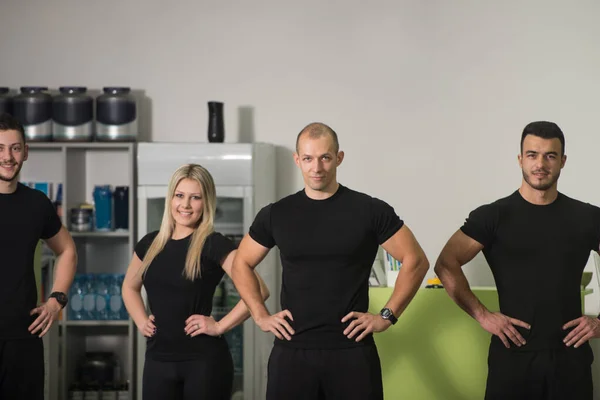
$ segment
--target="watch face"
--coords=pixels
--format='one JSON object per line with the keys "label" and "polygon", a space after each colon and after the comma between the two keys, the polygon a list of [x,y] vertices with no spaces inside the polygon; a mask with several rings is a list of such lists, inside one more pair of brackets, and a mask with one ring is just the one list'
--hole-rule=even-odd
{"label": "watch face", "polygon": [[54,293],[53,294],[52,292],[51,297],[57,298],[56,299],[62,306],[66,305],[67,301],[67,297],[64,293],[56,292]]}
{"label": "watch face", "polygon": [[386,308],[381,311],[381,316],[385,319],[389,319],[390,315],[391,315],[391,311],[390,310]]}

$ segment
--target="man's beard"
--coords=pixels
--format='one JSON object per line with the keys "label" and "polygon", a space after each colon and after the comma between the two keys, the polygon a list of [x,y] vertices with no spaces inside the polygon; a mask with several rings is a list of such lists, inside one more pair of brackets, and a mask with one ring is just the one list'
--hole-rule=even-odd
{"label": "man's beard", "polygon": [[523,177],[529,186],[530,186],[534,189],[538,190],[543,191],[550,189],[557,181],[560,176],[560,171],[548,182],[541,183],[537,184],[534,184],[531,180],[528,174],[524,171],[522,171]]}
{"label": "man's beard", "polygon": [[15,171],[11,177],[3,175],[0,171],[0,181],[9,182],[15,181],[14,180],[18,177],[23,164],[13,163],[3,163],[5,164],[0,164],[3,165],[16,166],[16,167]]}

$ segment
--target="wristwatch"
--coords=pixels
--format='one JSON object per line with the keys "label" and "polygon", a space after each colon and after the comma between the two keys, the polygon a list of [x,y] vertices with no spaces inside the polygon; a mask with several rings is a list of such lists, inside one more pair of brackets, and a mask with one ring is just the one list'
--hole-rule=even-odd
{"label": "wristwatch", "polygon": [[397,318],[394,315],[392,311],[388,308],[383,308],[380,312],[380,316],[385,320],[389,320],[392,324],[393,325],[397,322]]}
{"label": "wristwatch", "polygon": [[66,294],[62,292],[52,292],[49,296],[49,298],[55,298],[57,301],[61,306],[63,308],[67,305],[68,301],[68,298]]}

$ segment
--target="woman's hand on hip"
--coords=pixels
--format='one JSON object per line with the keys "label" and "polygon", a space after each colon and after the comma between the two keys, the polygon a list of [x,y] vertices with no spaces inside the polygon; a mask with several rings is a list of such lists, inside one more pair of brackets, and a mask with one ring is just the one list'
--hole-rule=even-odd
{"label": "woman's hand on hip", "polygon": [[218,322],[211,316],[207,316],[196,314],[192,314],[186,321],[185,331],[186,335],[193,337],[198,335],[203,334],[211,336],[219,336],[223,334],[220,327]]}

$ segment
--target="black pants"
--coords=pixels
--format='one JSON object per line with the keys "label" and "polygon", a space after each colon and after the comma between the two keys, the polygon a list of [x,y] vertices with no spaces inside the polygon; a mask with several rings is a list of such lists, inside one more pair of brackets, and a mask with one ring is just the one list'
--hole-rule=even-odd
{"label": "black pants", "polygon": [[13,340],[0,341],[0,400],[18,399],[37,400],[44,400],[44,356],[42,339],[38,338],[33,339]]}
{"label": "black pants", "polygon": [[383,400],[383,388],[380,361],[375,344],[352,348],[336,349],[299,349],[278,345],[274,346],[269,359],[268,370],[267,400]]}
{"label": "black pants", "polygon": [[232,394],[233,372],[233,362],[230,354],[226,346],[224,346],[225,351],[213,352],[207,357],[184,361],[157,361],[146,357],[143,375],[143,400],[230,400]]}
{"label": "black pants", "polygon": [[571,348],[527,352],[511,351],[493,346],[490,349],[488,361],[488,376],[485,400],[592,400],[593,394],[593,386],[591,370],[593,355],[591,348],[587,344],[577,349]]}

